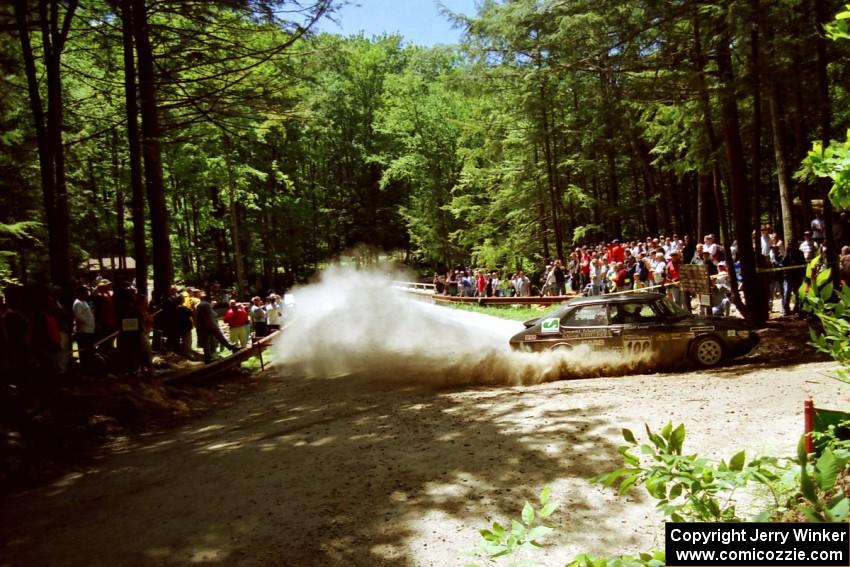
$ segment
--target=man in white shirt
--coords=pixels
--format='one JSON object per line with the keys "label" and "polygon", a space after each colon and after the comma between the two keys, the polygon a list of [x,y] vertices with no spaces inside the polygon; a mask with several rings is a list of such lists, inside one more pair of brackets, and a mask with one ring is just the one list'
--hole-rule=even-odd
{"label": "man in white shirt", "polygon": [[79,286],[76,291],[76,298],[73,304],[72,309],[75,331],[75,339],[77,343],[82,374],[89,374],[93,371],[94,363],[94,347],[95,319],[94,314],[88,302],[89,295],[89,289],[84,286]]}
{"label": "man in white shirt", "polygon": [[269,296],[268,304],[266,304],[268,328],[271,331],[279,330],[283,321],[283,307],[280,301],[280,296],[273,294]]}
{"label": "man in white shirt", "polygon": [[709,234],[704,236],[703,250],[709,253],[709,255],[713,260],[718,250],[719,246],[715,243],[715,239],[713,234]]}
{"label": "man in white shirt", "polygon": [[771,227],[769,225],[765,225],[761,227],[760,244],[760,251],[762,256],[769,257],[772,244],[770,236]]}
{"label": "man in white shirt", "polygon": [[798,246],[799,251],[802,252],[806,262],[810,262],[817,254],[819,247],[817,243],[813,239],[812,231],[804,231],[804,238]]}

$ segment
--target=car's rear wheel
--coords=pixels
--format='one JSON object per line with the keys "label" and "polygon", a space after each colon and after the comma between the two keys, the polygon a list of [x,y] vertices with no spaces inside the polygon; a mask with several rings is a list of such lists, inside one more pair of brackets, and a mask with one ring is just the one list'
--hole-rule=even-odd
{"label": "car's rear wheel", "polygon": [[723,360],[724,352],[724,348],[722,342],[717,337],[709,335],[698,338],[692,345],[691,350],[691,356],[695,363],[702,367],[712,367],[717,365]]}
{"label": "car's rear wheel", "polygon": [[551,351],[559,351],[563,352],[566,351],[571,351],[573,347],[570,344],[566,343],[558,343],[549,347],[550,352]]}

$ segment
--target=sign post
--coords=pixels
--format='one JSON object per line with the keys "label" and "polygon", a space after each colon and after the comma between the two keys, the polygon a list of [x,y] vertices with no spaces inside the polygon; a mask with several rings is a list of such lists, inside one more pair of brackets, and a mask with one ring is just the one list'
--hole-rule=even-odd
{"label": "sign post", "polygon": [[687,264],[679,265],[680,277],[680,288],[683,293],[697,295],[700,302],[700,314],[708,317],[711,313],[711,304],[712,284],[709,275],[707,266],[703,265]]}

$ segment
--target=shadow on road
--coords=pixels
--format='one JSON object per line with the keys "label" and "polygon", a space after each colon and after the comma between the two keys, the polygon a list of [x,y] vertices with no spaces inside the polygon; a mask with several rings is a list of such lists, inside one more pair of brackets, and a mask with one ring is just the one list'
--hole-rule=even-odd
{"label": "shadow on road", "polygon": [[[619,459],[611,430],[620,427],[593,416],[610,408],[599,406],[541,410],[522,389],[435,390],[421,386],[442,377],[415,376],[416,388],[402,386],[403,380],[377,383],[357,374],[327,378],[307,378],[294,368],[282,368],[248,398],[176,431],[156,435],[121,455],[110,457],[85,474],[72,475],[45,489],[20,495],[3,502],[2,554],[11,566],[57,563],[64,565],[411,565],[463,563],[462,551],[475,545],[478,528],[519,515],[524,498],[532,500],[543,486],[550,483],[562,509],[552,521],[558,530],[580,535],[573,540],[579,549],[621,524],[600,522],[598,508],[615,518],[622,503],[587,482],[588,477],[615,468]],[[564,382],[540,387],[560,390],[571,386]]]}

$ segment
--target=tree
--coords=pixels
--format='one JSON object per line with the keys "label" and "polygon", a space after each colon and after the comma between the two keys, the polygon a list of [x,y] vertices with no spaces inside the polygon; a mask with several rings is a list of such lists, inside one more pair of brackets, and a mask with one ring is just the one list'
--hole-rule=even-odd
{"label": "tree", "polygon": [[41,34],[42,63],[47,76],[47,108],[45,112],[37,76],[34,51],[30,37],[29,7],[27,0],[15,0],[13,4],[26,72],[31,109],[37,137],[43,199],[44,214],[48,231],[50,267],[50,275],[53,282],[67,287],[71,281],[68,197],[63,139],[63,110],[61,72],[61,59],[78,1],[70,0],[65,7],[57,0],[39,0],[38,5],[38,22]]}

